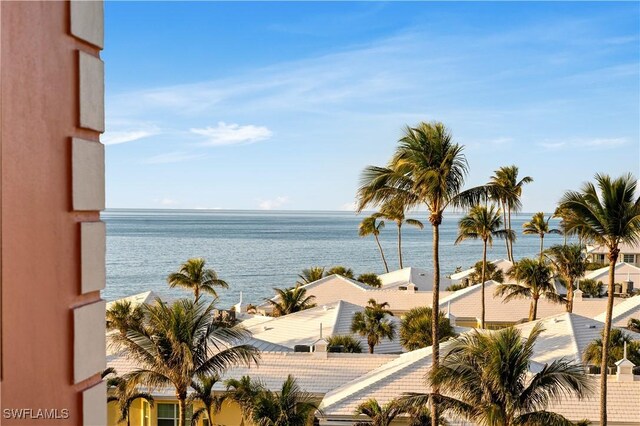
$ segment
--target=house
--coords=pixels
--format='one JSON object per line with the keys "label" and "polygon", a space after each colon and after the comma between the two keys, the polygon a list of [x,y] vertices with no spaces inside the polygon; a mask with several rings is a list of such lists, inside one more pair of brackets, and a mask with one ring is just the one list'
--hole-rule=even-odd
{"label": "house", "polygon": [[[614,288],[614,294],[623,294],[627,295],[632,294],[633,290],[640,289],[640,267],[636,264],[624,262],[620,262],[615,265],[614,270],[615,277],[614,282],[620,287]],[[588,272],[584,275],[584,279],[589,279],[602,282],[604,284],[603,289],[603,294],[606,293],[609,280],[609,267],[608,265],[602,268]]]}
{"label": "house", "polygon": [[[295,350],[295,346],[310,346],[320,338],[336,335],[351,335],[360,341],[364,353],[367,351],[367,339],[350,332],[353,315],[364,310],[363,306],[340,300],[335,302],[279,317],[256,316],[241,323],[252,334],[253,338]],[[397,337],[392,341],[384,339],[375,348],[375,353],[400,353],[404,351]],[[395,324],[397,331],[400,326],[400,319],[394,316],[388,318]]]}
{"label": "house", "polygon": [[[379,275],[378,277],[382,283],[382,289],[387,290],[394,288],[398,288],[401,290],[429,291],[433,291],[433,273],[424,269],[412,267],[408,267]],[[451,279],[444,277],[440,277],[440,288],[443,289],[447,287],[451,284]]]}
{"label": "house", "polygon": [[[503,297],[497,296],[495,292],[500,283],[488,280],[485,284],[485,320],[488,328],[495,329],[517,324],[528,320],[531,299],[515,299],[508,302],[504,301]],[[461,327],[478,327],[481,316],[481,283],[454,292],[440,299],[440,309],[447,312],[454,317],[454,325]],[[607,298],[583,298],[578,291],[574,298],[573,312],[591,319],[606,308]],[[537,318],[544,318],[565,312],[565,305],[561,303],[555,303],[543,297],[538,300]],[[614,304],[620,303],[623,299],[614,298]]]}
{"label": "house", "polygon": [[[618,262],[624,262],[640,268],[640,246],[624,243],[619,245],[620,253],[619,252]],[[609,264],[608,257],[609,249],[605,246],[597,246],[593,245],[591,246],[587,246],[587,255],[590,261],[596,263],[605,264]]]}
{"label": "house", "polygon": [[[409,281],[386,277],[387,284],[379,289],[339,275],[332,275],[302,286],[306,289],[307,294],[315,297],[314,302],[319,306],[329,305],[340,300],[360,306],[366,306],[369,300],[373,299],[379,302],[389,302],[389,310],[398,316],[416,307],[431,306],[432,302],[432,291],[421,291],[418,286]],[[259,306],[258,310],[268,314],[273,310],[267,302]],[[409,272],[405,272],[408,276],[415,275],[416,268],[406,268],[400,271],[413,270]],[[441,298],[451,293],[450,292],[440,291]],[[277,296],[271,300],[278,300]]]}
{"label": "house", "polygon": [[[347,354],[320,352],[306,353],[283,352],[262,352],[259,364],[248,367],[239,366],[227,371],[215,388],[220,394],[225,391],[224,381],[230,378],[240,379],[243,375],[249,375],[253,380],[257,380],[271,390],[278,390],[288,375],[293,375],[302,389],[316,397],[319,402],[327,392],[346,383],[355,380],[373,370],[397,358],[399,355],[365,354]],[[177,421],[177,401],[173,387],[149,389],[156,401],[152,408],[144,400],[136,400],[131,407],[131,425],[155,426],[160,424],[159,420],[165,420],[165,424],[172,420]],[[241,409],[236,403],[226,401],[214,419],[215,425],[234,426],[241,425],[252,426],[251,422],[243,422]],[[114,368],[119,375],[133,371],[138,367],[123,353],[107,357],[107,365]],[[108,426],[116,426],[118,417],[116,403],[108,403]],[[209,426],[204,420],[200,420],[196,426]],[[196,405],[194,409],[198,409],[201,405]]]}

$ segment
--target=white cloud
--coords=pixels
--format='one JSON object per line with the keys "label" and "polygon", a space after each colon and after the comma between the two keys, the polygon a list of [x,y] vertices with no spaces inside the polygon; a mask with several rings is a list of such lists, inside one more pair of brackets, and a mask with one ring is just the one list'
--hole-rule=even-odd
{"label": "white cloud", "polygon": [[285,196],[279,196],[274,199],[264,200],[260,200],[259,205],[260,210],[271,210],[282,206],[289,203],[289,197]]}
{"label": "white cloud", "polygon": [[340,210],[347,211],[356,211],[357,209],[357,204],[355,201],[353,202],[346,203],[341,206]]}
{"label": "white cloud", "polygon": [[557,151],[567,149],[578,149],[599,150],[603,150],[617,147],[626,144],[629,139],[622,137],[620,138],[595,138],[591,139],[581,138],[574,138],[563,141],[547,141],[539,143],[538,145],[549,151]]}
{"label": "white cloud", "polygon": [[176,205],[177,203],[177,201],[169,198],[163,198],[159,200],[158,199],[158,203],[163,206],[169,206]]}
{"label": "white cloud", "polygon": [[205,157],[203,154],[196,154],[185,152],[176,151],[157,155],[147,158],[142,161],[145,164],[161,164],[174,163],[197,159]]}
{"label": "white cloud", "polygon": [[142,130],[138,130],[134,131],[113,131],[107,132],[102,136],[101,141],[106,145],[112,145],[125,143],[134,141],[158,134],[158,131]]}
{"label": "white cloud", "polygon": [[267,128],[262,126],[248,125],[241,126],[237,124],[227,124],[221,121],[216,127],[196,128],[191,128],[190,131],[195,134],[206,137],[205,145],[216,146],[249,143],[253,143],[268,139],[273,135],[272,131]]}

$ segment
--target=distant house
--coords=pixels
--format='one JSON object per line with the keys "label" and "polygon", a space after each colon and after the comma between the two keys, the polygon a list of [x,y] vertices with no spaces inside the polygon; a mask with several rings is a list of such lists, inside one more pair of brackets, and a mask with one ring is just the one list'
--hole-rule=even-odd
{"label": "distant house", "polygon": [[[401,315],[416,307],[431,306],[432,302],[432,292],[423,290],[420,286],[428,285],[422,281],[419,270],[414,268],[405,268],[405,269],[380,276],[384,280],[382,288],[375,288],[363,283],[337,275],[329,276],[303,286],[307,290],[307,294],[315,297],[314,302],[319,306],[330,305],[341,300],[355,305],[366,306],[370,298],[379,302],[389,302],[389,309],[396,315]],[[264,303],[258,306],[258,310],[270,314],[272,309],[268,303]],[[439,296],[442,298],[451,292],[441,291]],[[403,274],[390,275],[400,271]],[[277,296],[271,300],[278,300]]]}
{"label": "distant house", "polygon": [[[640,268],[640,246],[628,244],[624,243],[619,246],[620,252],[618,262],[624,262]],[[608,255],[609,251],[607,247],[603,246],[587,246],[587,254],[590,261],[595,263],[608,264]]]}
{"label": "distant house", "polygon": [[[475,271],[475,267],[470,268],[465,270],[457,273],[452,274],[450,277],[452,282],[457,283],[462,282],[466,279],[468,280]],[[498,269],[502,271],[505,277],[507,277],[507,271],[513,267],[513,263],[508,260],[504,259],[498,259],[488,263],[494,264]]]}
{"label": "distant house", "polygon": [[[415,291],[433,291],[433,273],[424,269],[412,267],[407,267],[402,269],[389,272],[378,276],[383,285],[382,288],[386,290],[394,288],[403,289],[415,289]],[[444,277],[440,277],[440,288],[444,289],[452,283],[451,279]]]}
{"label": "distant house", "polygon": [[[614,270],[615,277],[614,282],[619,285],[619,288],[614,288],[614,293],[619,294],[630,295],[634,289],[640,288],[640,267],[626,262],[620,262],[615,265]],[[589,271],[584,275],[584,279],[590,279],[604,283],[603,290],[604,294],[607,290],[607,286],[609,279],[609,265],[593,271]]]}

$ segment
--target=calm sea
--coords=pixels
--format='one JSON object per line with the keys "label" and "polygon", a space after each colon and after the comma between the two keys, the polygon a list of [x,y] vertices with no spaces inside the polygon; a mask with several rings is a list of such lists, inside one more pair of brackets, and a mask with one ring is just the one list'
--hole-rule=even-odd
{"label": "calm sea", "polygon": [[[106,210],[102,215],[107,227],[107,285],[102,297],[111,300],[149,290],[165,296],[178,297],[188,294],[182,290],[169,288],[165,281],[168,274],[178,269],[182,262],[192,257],[203,257],[231,287],[227,290],[220,290],[220,306],[229,306],[237,302],[241,290],[245,301],[256,303],[273,294],[273,287],[293,286],[300,270],[314,265],[325,266],[344,265],[352,268],[357,274],[367,272],[384,272],[378,249],[372,237],[358,238],[358,225],[362,217],[350,212],[191,210],[114,210]],[[483,248],[479,242],[465,242],[456,246],[457,224],[460,215],[448,214],[441,227],[441,268],[443,275],[453,272],[458,265],[465,269],[481,258]],[[431,269],[432,235],[429,225],[423,231],[404,225],[403,230],[403,249],[404,265]],[[539,248],[539,238],[520,234],[522,223],[530,219],[530,214],[522,213],[512,218],[512,226],[519,234],[514,249],[516,258],[537,255]],[[397,269],[396,228],[394,223],[388,223],[381,235],[381,242],[391,270]],[[506,257],[504,242],[497,240],[487,256],[493,259]],[[562,241],[562,236],[550,235],[545,238],[545,247]],[[412,216],[428,225],[426,213],[417,213]]]}

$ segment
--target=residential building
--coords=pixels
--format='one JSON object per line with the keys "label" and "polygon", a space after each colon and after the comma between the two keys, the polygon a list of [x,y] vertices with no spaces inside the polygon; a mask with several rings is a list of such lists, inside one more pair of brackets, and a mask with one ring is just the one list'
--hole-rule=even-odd
{"label": "residential building", "polygon": [[[619,252],[618,262],[624,262],[640,268],[640,246],[638,245],[624,243],[619,245],[620,253]],[[596,263],[605,264],[609,263],[608,257],[609,251],[607,247],[594,245],[590,246],[587,246],[587,255],[590,261]]]}

